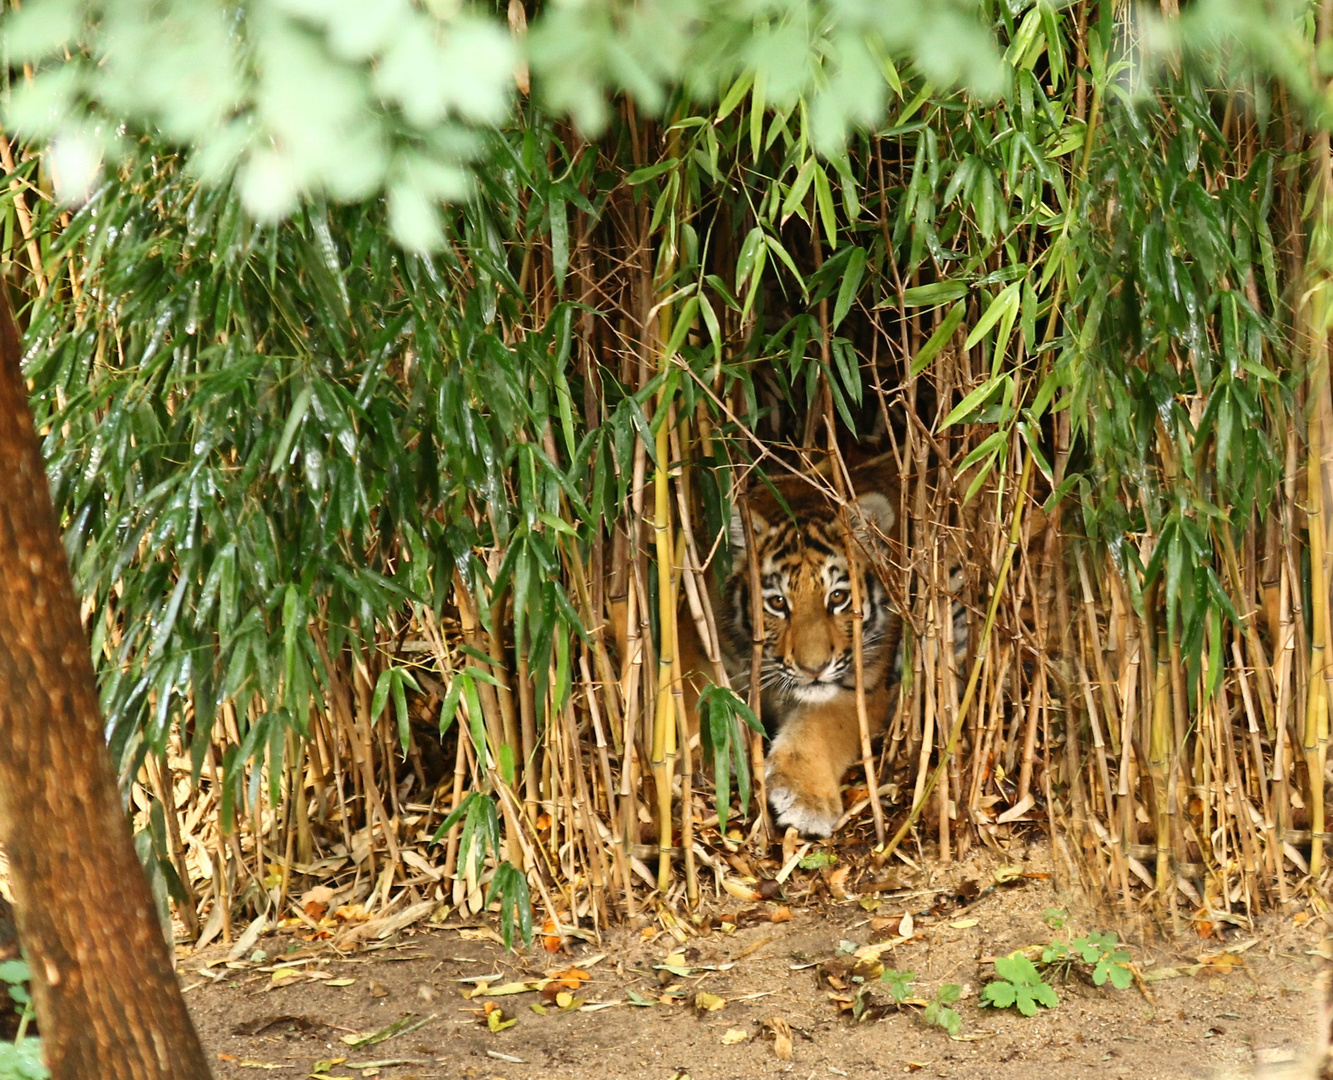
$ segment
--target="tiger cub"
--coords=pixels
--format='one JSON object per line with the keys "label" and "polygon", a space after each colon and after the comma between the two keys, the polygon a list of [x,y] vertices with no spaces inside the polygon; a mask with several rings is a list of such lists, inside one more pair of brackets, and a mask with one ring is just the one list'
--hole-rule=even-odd
{"label": "tiger cub", "polygon": [[[872,558],[886,556],[897,514],[888,497],[878,492],[864,493],[848,507],[853,542],[845,543],[835,509],[819,493],[801,492],[786,500],[791,513],[776,507],[751,514],[763,614],[760,678],[763,715],[773,737],[766,759],[767,794],[778,824],[818,838],[830,836],[842,813],[840,778],[861,755],[853,642],[853,576],[858,580],[862,613],[862,678],[871,737],[881,733],[891,709],[890,687],[902,623],[891,607],[888,592],[873,568]],[[734,568],[725,583],[717,610],[723,661],[734,687],[744,696],[749,684],[754,634],[749,558],[739,512],[735,512],[730,526]]]}

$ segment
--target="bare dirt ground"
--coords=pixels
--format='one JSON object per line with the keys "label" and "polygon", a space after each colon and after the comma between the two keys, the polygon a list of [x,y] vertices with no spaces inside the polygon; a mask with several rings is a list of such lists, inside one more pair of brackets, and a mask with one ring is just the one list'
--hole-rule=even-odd
{"label": "bare dirt ground", "polygon": [[[1201,938],[1194,928],[1169,941],[1143,919],[1130,926],[1079,908],[1076,897],[1056,892],[1042,848],[1003,864],[986,855],[911,876],[899,891],[843,901],[824,897],[783,907],[783,900],[746,904],[722,897],[682,943],[653,915],[550,954],[537,939],[532,950],[507,954],[488,925],[411,930],[353,953],[275,933],[257,943],[262,952],[228,964],[220,947],[180,957],[179,970],[218,1078],[282,1076],[535,1080],[539,1078],[686,1080],[783,1076],[809,1078],[902,1076],[961,1078],[1173,1078],[1310,1076],[1302,1055],[1311,1038],[1323,920],[1272,914],[1220,937]],[[1138,977],[1128,990],[1096,987],[1086,978],[1055,979],[1060,1004],[1031,1018],[978,1005],[980,989],[996,975],[990,959],[1023,948],[1113,927],[1121,932]],[[957,1038],[923,1022],[921,1006],[893,1007],[873,964],[847,952],[880,941],[884,966],[917,974],[912,993],[926,1000],[944,983],[962,985]],[[872,983],[861,1022],[852,1019],[858,973]],[[1059,931],[1053,908],[1072,913]]]}

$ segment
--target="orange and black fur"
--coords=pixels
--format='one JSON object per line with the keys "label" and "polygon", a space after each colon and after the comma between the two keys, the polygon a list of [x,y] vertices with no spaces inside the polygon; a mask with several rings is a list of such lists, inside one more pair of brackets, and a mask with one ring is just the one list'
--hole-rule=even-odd
{"label": "orange and black fur", "polygon": [[[830,836],[842,812],[840,785],[843,774],[862,755],[857,711],[852,576],[858,580],[862,614],[862,677],[871,737],[881,733],[890,712],[890,685],[901,626],[871,559],[890,543],[896,512],[885,494],[870,491],[848,507],[852,533],[848,544],[829,501],[812,492],[788,499],[790,514],[778,508],[751,515],[761,592],[763,650],[760,675],[763,715],[773,737],[766,761],[767,793],[777,824],[816,838]],[[744,532],[736,515],[731,530],[734,567],[717,606],[723,660],[734,686],[744,695],[750,680],[754,607]]]}

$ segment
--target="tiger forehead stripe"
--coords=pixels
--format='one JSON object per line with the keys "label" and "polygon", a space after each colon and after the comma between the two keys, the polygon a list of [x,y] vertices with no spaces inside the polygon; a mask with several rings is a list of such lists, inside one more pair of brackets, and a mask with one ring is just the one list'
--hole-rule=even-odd
{"label": "tiger forehead stripe", "polygon": [[825,557],[840,553],[843,549],[841,531],[829,523],[817,522],[806,522],[798,526],[790,521],[770,531],[763,539],[760,545],[761,554],[782,554],[791,557],[803,550],[813,551]]}

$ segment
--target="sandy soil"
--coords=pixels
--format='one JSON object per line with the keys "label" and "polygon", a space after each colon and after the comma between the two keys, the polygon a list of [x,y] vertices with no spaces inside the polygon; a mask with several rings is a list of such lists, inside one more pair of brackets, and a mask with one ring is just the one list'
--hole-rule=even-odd
{"label": "sandy soil", "polygon": [[[983,855],[941,870],[904,873],[898,891],[834,900],[826,872],[800,871],[787,883],[789,895],[807,894],[803,902],[713,900],[682,943],[652,915],[550,954],[538,940],[528,952],[508,953],[494,939],[493,924],[408,931],[353,953],[279,934],[260,940],[261,953],[228,963],[221,947],[179,958],[186,995],[220,1078],[274,1076],[421,1078],[706,1080],[776,1076],[819,1077],[1080,1078],[1295,1077],[1310,1039],[1322,920],[1274,915],[1205,939],[1192,929],[1170,941],[1144,919],[1129,925],[1080,909],[1076,898],[1059,894],[1038,849],[1005,865]],[[978,1005],[998,954],[1102,929],[1120,930],[1139,977],[1130,989],[1099,988],[1077,973],[1054,982],[1060,1004],[1031,1018]],[[963,986],[958,1037],[923,1022],[920,1006],[894,1007],[870,960],[858,965],[847,950],[880,941],[885,966],[916,973],[913,993],[926,1000],[944,983]],[[500,995],[493,991],[563,973],[567,982]],[[852,1018],[859,976],[870,977],[861,1021]],[[1051,908],[1073,913],[1059,931]],[[355,1040],[391,1031],[383,1040],[355,1046]]]}

